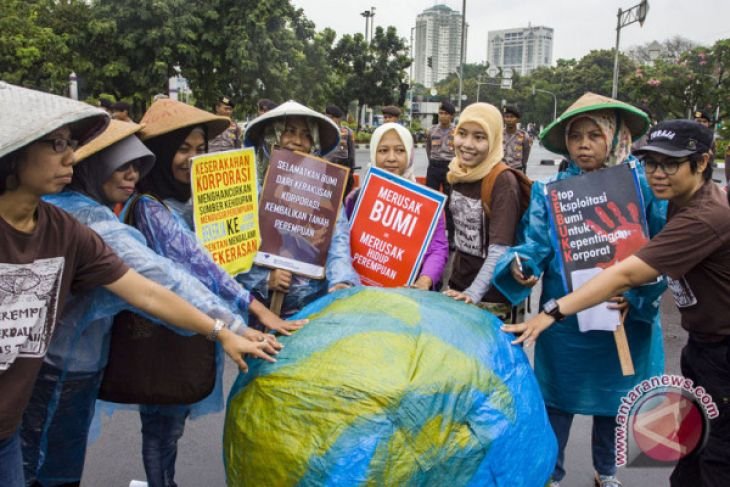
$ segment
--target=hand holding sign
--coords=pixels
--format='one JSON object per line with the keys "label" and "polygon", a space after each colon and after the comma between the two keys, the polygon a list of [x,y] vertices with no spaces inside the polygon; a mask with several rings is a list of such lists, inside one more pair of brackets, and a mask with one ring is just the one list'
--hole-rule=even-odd
{"label": "hand holding sign", "polygon": [[613,258],[607,262],[597,262],[597,267],[606,268],[632,255],[647,241],[636,204],[632,202],[627,205],[627,210],[632,221],[627,220],[614,201],[610,201],[606,206],[614,218],[612,219],[603,207],[596,207],[595,211],[603,226],[590,219],[585,222],[596,234],[607,237],[614,249]]}

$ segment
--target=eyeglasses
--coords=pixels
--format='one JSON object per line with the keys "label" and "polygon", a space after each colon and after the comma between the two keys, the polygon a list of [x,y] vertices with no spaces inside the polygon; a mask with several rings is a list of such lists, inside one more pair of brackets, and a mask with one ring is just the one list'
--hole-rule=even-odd
{"label": "eyeglasses", "polygon": [[40,139],[39,142],[50,144],[53,148],[54,152],[59,153],[64,153],[69,146],[74,151],[79,145],[79,140],[60,138],[55,138],[53,139]]}
{"label": "eyeglasses", "polygon": [[678,160],[674,159],[662,162],[660,162],[650,157],[646,157],[642,161],[644,165],[646,173],[653,174],[657,169],[661,167],[663,173],[667,175],[673,175],[677,173],[680,165],[686,162],[690,162],[688,158]]}
{"label": "eyeglasses", "polygon": [[143,165],[143,161],[141,159],[138,159],[128,162],[121,166],[116,169],[116,172],[127,172],[130,168],[134,168],[137,173],[141,172],[141,169]]}

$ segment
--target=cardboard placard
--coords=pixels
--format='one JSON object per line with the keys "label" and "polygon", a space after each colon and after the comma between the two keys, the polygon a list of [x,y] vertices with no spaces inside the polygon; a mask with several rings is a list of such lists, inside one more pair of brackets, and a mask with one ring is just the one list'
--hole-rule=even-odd
{"label": "cardboard placard", "polygon": [[249,148],[220,152],[194,157],[191,172],[194,223],[196,235],[210,253],[214,261],[232,275],[249,270],[259,246],[257,190],[254,150]]}
{"label": "cardboard placard", "polygon": [[410,285],[416,280],[425,252],[429,245],[445,202],[446,196],[431,189],[372,166],[367,173],[351,218],[350,242],[353,266],[360,276],[364,285],[394,287]]}
{"label": "cardboard placard", "polygon": [[340,207],[349,169],[308,154],[281,149],[273,149],[259,205],[259,220],[261,232],[261,246],[255,258],[256,264],[290,271],[294,273],[317,279],[324,278],[327,255]]}
{"label": "cardboard placard", "polygon": [[[553,245],[560,258],[562,276],[566,292],[571,292],[589,280],[592,275],[632,255],[650,240],[644,209],[644,203],[635,166],[633,162],[550,183],[545,186],[551,225],[554,231]],[[620,312],[607,307],[607,303],[602,303],[577,314],[580,331],[602,330],[613,331],[623,374],[632,375],[634,370]]]}

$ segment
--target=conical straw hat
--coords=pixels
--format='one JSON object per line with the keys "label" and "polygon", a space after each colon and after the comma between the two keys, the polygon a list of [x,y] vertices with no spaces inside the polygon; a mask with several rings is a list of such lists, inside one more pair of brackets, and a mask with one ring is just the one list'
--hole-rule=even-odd
{"label": "conical straw hat", "polygon": [[71,131],[71,138],[79,141],[80,144],[84,144],[100,133],[109,124],[109,117],[106,112],[85,103],[63,97],[21,87],[0,81],[0,142],[0,158],[21,148],[64,126],[68,125]]}
{"label": "conical straw hat", "polygon": [[159,99],[150,106],[140,122],[144,126],[140,133],[140,138],[144,141],[182,128],[203,125],[207,126],[207,138],[211,140],[228,128],[231,122],[228,118],[215,115],[182,102],[170,99]]}
{"label": "conical straw hat", "polygon": [[116,120],[112,120],[104,132],[87,144],[79,148],[75,152],[75,157],[77,163],[123,139],[140,131],[144,126],[131,122],[127,122]]}
{"label": "conical straw hat", "polygon": [[619,110],[622,119],[631,133],[633,140],[640,138],[648,129],[650,124],[648,116],[641,110],[629,104],[604,96],[593,93],[587,92],[577,100],[561,115],[540,133],[540,138],[544,146],[550,151],[566,155],[568,152],[565,141],[565,132],[568,122],[577,115],[588,112],[606,109],[612,109]]}
{"label": "conical straw hat", "polygon": [[326,116],[292,100],[290,100],[252,120],[248,125],[244,134],[244,145],[249,146],[253,146],[258,144],[263,132],[264,127],[274,119],[298,116],[313,118],[318,125],[321,150],[321,154],[325,155],[335,149],[339,143],[340,131],[336,124]]}

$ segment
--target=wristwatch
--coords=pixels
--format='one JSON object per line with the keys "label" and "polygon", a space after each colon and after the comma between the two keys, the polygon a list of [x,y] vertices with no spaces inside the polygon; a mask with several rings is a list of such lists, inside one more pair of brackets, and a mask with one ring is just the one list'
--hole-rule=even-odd
{"label": "wristwatch", "polygon": [[226,324],[220,319],[215,319],[213,328],[210,333],[206,337],[207,339],[214,342],[218,340],[217,339],[219,334],[222,329],[226,328]]}
{"label": "wristwatch", "polygon": [[555,299],[549,299],[543,306],[542,311],[549,316],[553,318],[556,322],[561,320],[566,317],[561,313],[559,305]]}

